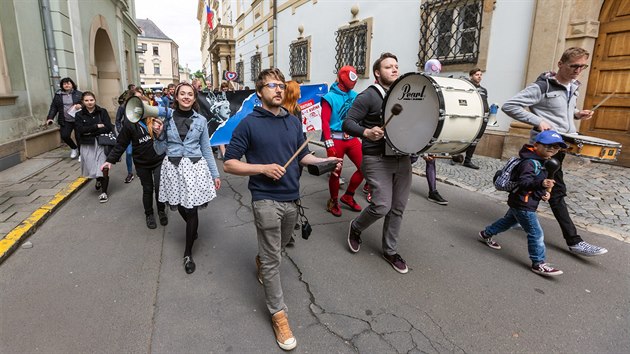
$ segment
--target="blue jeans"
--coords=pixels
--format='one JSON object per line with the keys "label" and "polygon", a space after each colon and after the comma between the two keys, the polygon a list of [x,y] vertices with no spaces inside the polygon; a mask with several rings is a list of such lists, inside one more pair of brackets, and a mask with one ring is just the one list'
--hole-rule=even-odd
{"label": "blue jeans", "polygon": [[132,174],[132,162],[133,164],[132,155],[132,146],[133,145],[129,144],[126,150],[126,162],[127,170],[128,174]]}
{"label": "blue jeans", "polygon": [[510,207],[505,216],[486,227],[484,231],[487,236],[494,236],[509,229],[513,226],[519,223],[527,234],[528,248],[529,257],[534,265],[545,261],[545,253],[544,234],[535,211],[520,210]]}

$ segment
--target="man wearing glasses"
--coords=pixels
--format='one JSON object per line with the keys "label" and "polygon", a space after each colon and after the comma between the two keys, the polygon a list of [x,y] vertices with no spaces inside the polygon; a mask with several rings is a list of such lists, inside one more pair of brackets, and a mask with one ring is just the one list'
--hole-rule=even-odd
{"label": "man wearing glasses", "polygon": [[[342,159],[334,157],[320,158],[310,154],[308,148],[302,149],[287,167],[283,167],[299,149],[305,141],[300,120],[290,114],[282,106],[285,89],[285,78],[280,70],[274,68],[262,70],[256,81],[256,93],[262,104],[242,120],[235,129],[225,154],[224,171],[232,174],[250,177],[248,187],[252,195],[252,210],[257,231],[258,251],[256,262],[258,281],[263,285],[268,309],[272,317],[272,324],[278,345],[286,351],[296,348],[297,342],[288,324],[287,308],[283,298],[280,275],[281,251],[289,242],[298,218],[299,180],[299,164],[306,165],[327,161],[337,161],[336,174],[340,171]],[[245,155],[246,162],[240,160]]]}
{"label": "man wearing glasses", "polygon": [[[582,48],[572,47],[565,50],[558,63],[558,73],[547,72],[540,75],[535,82],[529,85],[504,104],[501,110],[511,117],[519,121],[533,125],[530,135],[530,140],[534,142],[537,134],[546,130],[554,130],[562,134],[577,134],[574,119],[591,119],[594,113],[589,110],[578,110],[576,106],[578,94],[577,93],[580,83],[577,79],[588,66],[589,52]],[[563,179],[562,162],[565,156],[565,152],[561,151],[554,156],[560,163],[560,167],[554,176],[555,182],[549,203],[553,213],[559,224],[566,242],[571,252],[585,256],[594,256],[607,253],[607,249],[590,244],[584,241],[577,233],[576,227],[570,217],[564,198],[566,194],[566,186]]]}

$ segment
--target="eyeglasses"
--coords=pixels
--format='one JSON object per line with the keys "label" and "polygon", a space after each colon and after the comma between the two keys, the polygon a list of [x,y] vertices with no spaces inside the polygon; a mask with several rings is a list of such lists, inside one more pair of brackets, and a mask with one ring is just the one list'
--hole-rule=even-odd
{"label": "eyeglasses", "polygon": [[587,64],[573,64],[568,66],[575,71],[577,69],[582,70],[586,69],[590,66]]}
{"label": "eyeglasses", "polygon": [[273,90],[274,89],[278,88],[281,90],[285,90],[286,86],[285,84],[281,83],[269,83],[262,85],[266,87],[267,87]]}
{"label": "eyeglasses", "polygon": [[550,149],[558,150],[561,149],[561,146],[557,144],[542,144],[545,148]]}

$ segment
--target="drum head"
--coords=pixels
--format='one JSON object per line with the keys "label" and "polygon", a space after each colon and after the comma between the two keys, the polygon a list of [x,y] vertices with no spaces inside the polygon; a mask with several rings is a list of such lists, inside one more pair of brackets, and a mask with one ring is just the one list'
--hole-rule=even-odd
{"label": "drum head", "polygon": [[385,128],[385,135],[388,145],[397,152],[409,154],[417,153],[430,143],[438,126],[441,103],[434,81],[428,76],[418,73],[407,73],[399,78],[393,83],[384,99],[382,108],[384,123],[392,116],[392,107],[396,104],[403,106],[400,115],[393,116]]}

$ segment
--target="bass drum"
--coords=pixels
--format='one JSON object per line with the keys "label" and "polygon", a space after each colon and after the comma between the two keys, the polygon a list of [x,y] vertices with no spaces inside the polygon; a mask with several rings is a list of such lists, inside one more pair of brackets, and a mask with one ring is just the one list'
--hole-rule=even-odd
{"label": "bass drum", "polygon": [[384,123],[391,116],[392,107],[396,104],[402,105],[403,110],[399,115],[393,116],[385,128],[385,136],[389,154],[422,154],[443,155],[456,154],[464,151],[469,146],[478,142],[487,124],[487,117],[484,113],[483,102],[474,85],[467,80],[432,76],[420,73],[407,73],[399,78],[393,83],[384,99],[382,108]]}

